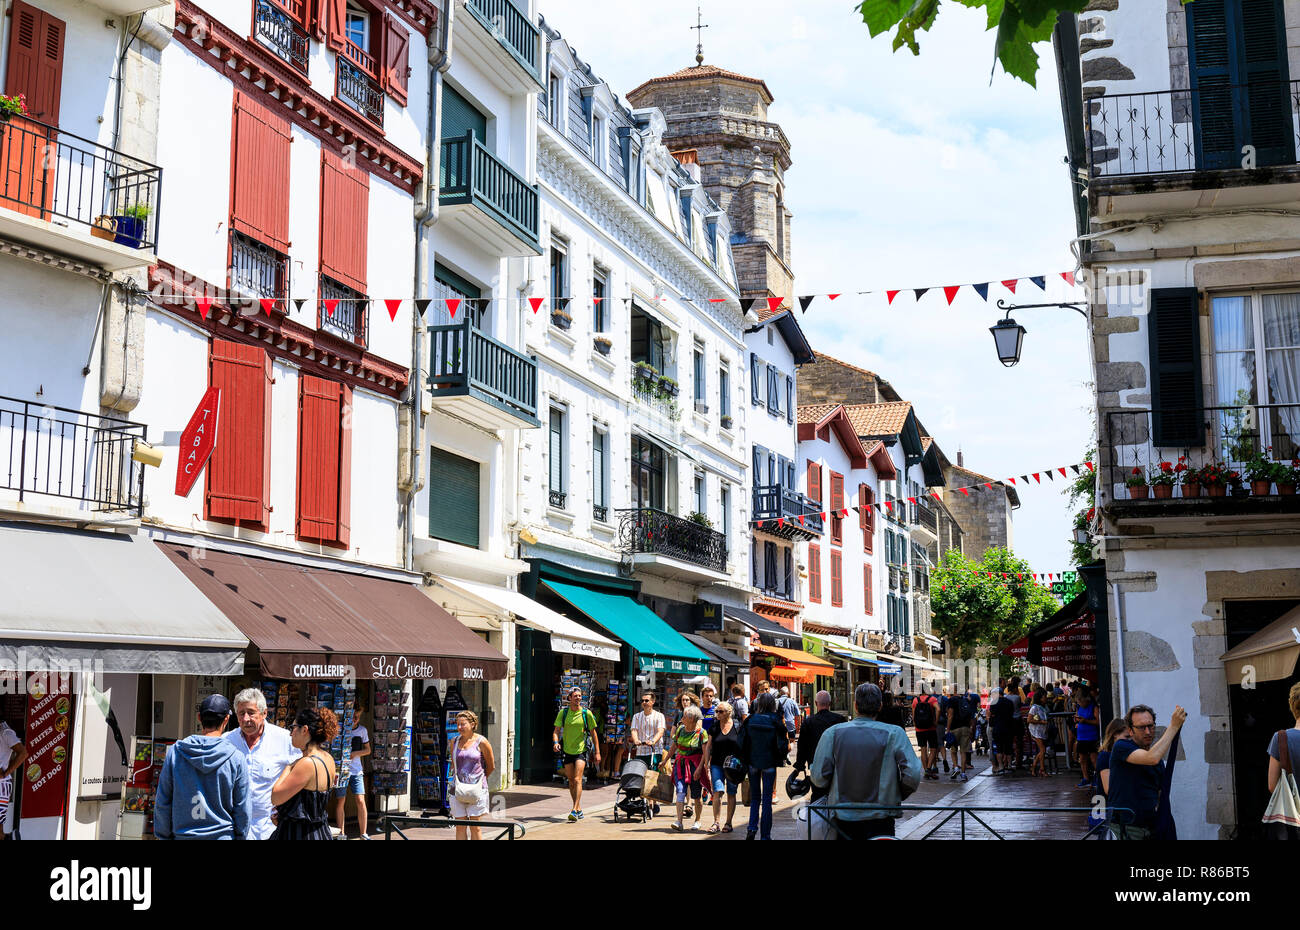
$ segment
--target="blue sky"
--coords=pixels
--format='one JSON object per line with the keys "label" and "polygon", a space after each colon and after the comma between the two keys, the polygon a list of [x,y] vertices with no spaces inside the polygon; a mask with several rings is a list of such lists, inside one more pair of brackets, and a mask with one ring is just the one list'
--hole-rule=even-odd
{"label": "blue sky", "polygon": [[[1027,331],[1021,364],[1008,370],[997,361],[988,327],[998,320],[997,297],[1031,303],[1082,297],[1056,274],[1074,267],[1068,244],[1074,234],[1063,130],[1050,45],[1041,45],[1038,90],[997,72],[990,83],[993,43],[983,13],[946,2],[933,31],[921,37],[921,56],[891,51],[889,37],[871,39],[849,1],[703,0],[705,62],[763,79],[776,97],[768,117],[780,123],[791,142],[792,166],[786,178],[797,294],[845,292],[834,304],[816,301],[802,321],[813,348],[877,372],[911,402],[952,461],[962,449],[967,466],[999,479],[1079,462],[1091,436],[1091,374],[1084,319],[1071,310],[1028,310],[1016,316]],[[694,64],[696,3],[670,0],[654,3],[543,0],[539,12],[620,95],[646,80]],[[1070,515],[1058,482],[1024,490],[1014,520],[1014,549],[1041,573],[1068,568]],[[950,308],[938,287],[1048,273],[1047,295],[1026,282],[1014,296],[995,282],[986,302],[964,287]],[[936,287],[918,303],[906,292],[888,306],[884,289]]]}

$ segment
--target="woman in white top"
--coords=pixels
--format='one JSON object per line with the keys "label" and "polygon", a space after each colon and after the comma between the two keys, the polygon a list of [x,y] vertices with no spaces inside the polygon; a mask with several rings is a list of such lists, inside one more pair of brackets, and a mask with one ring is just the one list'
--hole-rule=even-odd
{"label": "woman in white top", "polygon": [[[662,713],[654,709],[655,696],[653,692],[645,692],[641,698],[641,710],[632,717],[631,738],[636,757],[644,760],[651,770],[657,769],[661,762],[664,749],[663,742],[666,726],[666,721]],[[659,811],[658,803],[651,801],[652,809],[656,815]]]}
{"label": "woman in white top", "polygon": [[1046,740],[1048,734],[1049,716],[1046,706],[1046,699],[1045,692],[1040,688],[1033,692],[1031,706],[1028,713],[1028,725],[1029,733],[1035,744],[1036,750],[1031,766],[1030,774],[1043,777],[1047,776],[1044,763],[1045,757]]}

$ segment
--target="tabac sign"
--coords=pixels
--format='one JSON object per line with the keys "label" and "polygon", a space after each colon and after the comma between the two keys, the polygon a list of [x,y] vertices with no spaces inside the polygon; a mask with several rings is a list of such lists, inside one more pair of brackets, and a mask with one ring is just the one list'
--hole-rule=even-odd
{"label": "tabac sign", "polygon": [[220,392],[216,386],[208,388],[181,436],[175,492],[178,496],[187,497],[215,448],[217,433]]}

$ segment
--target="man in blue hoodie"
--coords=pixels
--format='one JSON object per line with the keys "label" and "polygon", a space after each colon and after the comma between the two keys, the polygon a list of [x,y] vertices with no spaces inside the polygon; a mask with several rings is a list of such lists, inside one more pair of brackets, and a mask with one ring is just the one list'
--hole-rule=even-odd
{"label": "man in blue hoodie", "polygon": [[213,694],[204,699],[200,706],[198,717],[200,733],[178,741],[169,748],[159,779],[154,812],[154,836],[159,839],[245,839],[251,816],[248,772],[244,759],[222,735],[231,715],[231,705],[224,696]]}

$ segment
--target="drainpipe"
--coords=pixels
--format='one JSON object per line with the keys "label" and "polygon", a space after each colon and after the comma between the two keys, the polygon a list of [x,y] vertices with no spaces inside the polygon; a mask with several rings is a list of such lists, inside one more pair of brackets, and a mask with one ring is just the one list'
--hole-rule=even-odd
{"label": "drainpipe", "polygon": [[[425,231],[436,223],[439,215],[437,184],[440,168],[440,146],[439,141],[441,76],[450,66],[451,33],[456,0],[446,0],[437,29],[437,39],[429,44],[428,59],[429,70],[426,136],[426,176],[418,193],[414,221],[415,244],[413,283],[413,295],[419,295],[423,287],[426,270],[424,262]],[[414,521],[416,496],[423,485],[423,453],[420,431],[423,392],[422,353],[424,334],[419,311],[412,313],[411,350],[412,354],[411,377],[408,391],[411,468],[411,481],[404,505],[403,563],[407,570],[412,569],[414,553]]]}
{"label": "drainpipe", "polygon": [[1121,582],[1114,582],[1114,588],[1116,604],[1117,644],[1116,655],[1118,663],[1120,705],[1116,710],[1119,715],[1125,714],[1129,705],[1126,675],[1126,670],[1124,644],[1125,618],[1124,608],[1125,604],[1124,594]]}

